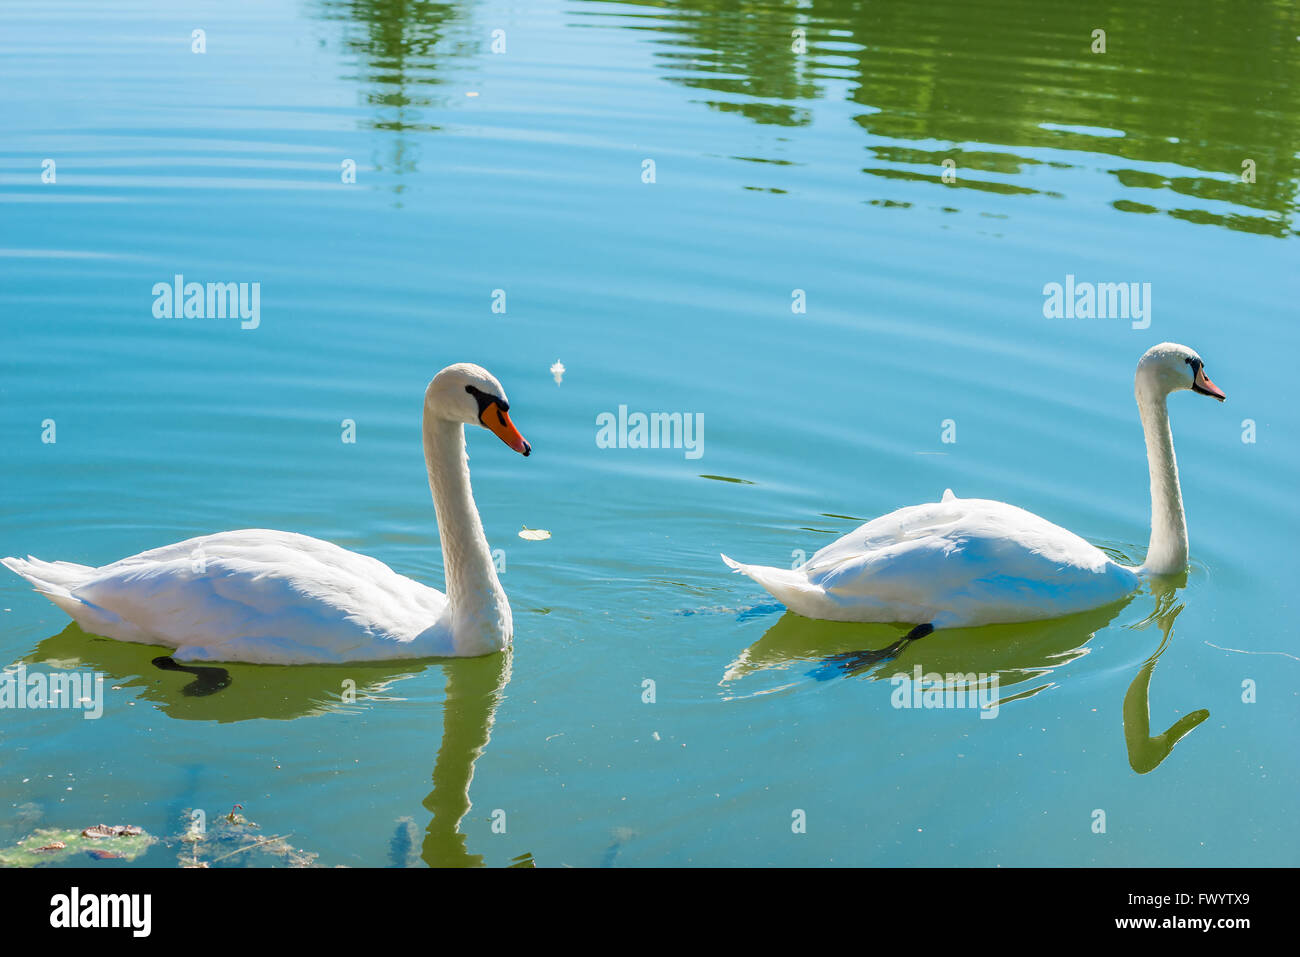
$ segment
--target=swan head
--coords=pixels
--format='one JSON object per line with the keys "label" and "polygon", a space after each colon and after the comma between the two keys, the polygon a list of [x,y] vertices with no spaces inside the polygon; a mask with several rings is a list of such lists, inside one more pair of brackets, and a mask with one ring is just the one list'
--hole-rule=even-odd
{"label": "swan head", "polygon": [[1198,353],[1186,346],[1169,341],[1152,347],[1142,357],[1138,364],[1136,376],[1136,389],[1139,396],[1160,397],[1179,390],[1189,390],[1224,401],[1227,395],[1206,376],[1204,363]]}
{"label": "swan head", "polygon": [[511,421],[505,392],[499,381],[485,369],[472,363],[456,363],[439,371],[426,388],[425,409],[427,415],[465,425],[479,425],[494,433],[510,448],[526,456],[530,455],[531,447]]}

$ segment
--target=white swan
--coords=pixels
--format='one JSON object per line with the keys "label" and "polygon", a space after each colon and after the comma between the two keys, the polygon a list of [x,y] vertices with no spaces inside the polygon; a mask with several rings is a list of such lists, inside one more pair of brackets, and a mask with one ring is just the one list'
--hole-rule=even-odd
{"label": "white swan", "polygon": [[447,581],[447,595],[396,573],[380,561],[303,534],[259,529],[222,532],[147,551],[99,568],[69,563],[4,557],[3,562],[90,632],[119,640],[171,647],[176,660],[298,664],[487,654],[504,648],[512,639],[511,609],[496,572],[471,491],[463,426],[480,423],[525,457],[532,450],[508,417],[508,403],[500,383],[482,367],[462,362],[441,370],[426,388],[423,415],[423,442],[428,476],[438,522]]}
{"label": "white swan", "polygon": [[817,552],[801,567],[795,570],[742,564],[721,556],[734,571],[748,575],[793,611],[805,617],[840,621],[918,623],[909,637],[919,637],[934,629],[1039,620],[1096,608],[1127,595],[1138,587],[1139,576],[1173,574],[1186,569],[1189,543],[1165,399],[1171,392],[1188,389],[1223,401],[1226,395],[1207,378],[1200,355],[1185,346],[1165,342],[1146,351],[1136,369],[1135,392],[1146,440],[1152,499],[1152,530],[1146,560],[1139,569],[1119,565],[1082,538],[1023,509],[997,501],[957,498],[947,489],[940,502],[902,508],[863,525]]}

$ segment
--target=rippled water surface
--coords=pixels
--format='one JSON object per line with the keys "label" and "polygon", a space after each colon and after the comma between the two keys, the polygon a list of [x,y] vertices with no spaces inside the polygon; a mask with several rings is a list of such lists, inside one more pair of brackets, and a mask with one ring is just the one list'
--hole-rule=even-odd
{"label": "rippled water surface", "polygon": [[[196,534],[240,527],[284,528],[334,541],[442,588],[442,562],[418,437],[423,385],[447,362],[476,360],[499,376],[534,454],[524,461],[483,431],[469,437],[476,497],[515,612],[513,657],[356,667],[231,667],[224,689],[150,664],[158,650],[86,636],[14,574],[0,575],[0,660],[34,670],[91,669],[107,675],[105,712],[0,710],[0,846],[44,828],[130,823],[168,839],[201,807],[214,819],[233,805],[322,864],[754,865],[1295,864],[1299,653],[1291,613],[1297,516],[1297,187],[1300,176],[1300,14],[1293,5],[967,3],[433,2],[314,0],[196,3],[11,0],[0,9],[0,440],[4,445],[0,553],[97,564]],[[1133,562],[1146,551],[1149,506],[1145,454],[1131,386],[1136,358],[1163,339],[1199,350],[1227,403],[1179,393],[1170,400],[1193,552],[1188,580],[1073,619],[930,635],[884,667],[845,678],[826,671],[828,655],[890,645],[901,627],[815,623],[788,614],[717,556],[788,566],[871,516],[954,491],[1023,505]],[[995,721],[967,709],[896,709],[890,675],[922,670],[998,675],[1001,703]],[[703,452],[599,448],[596,417],[620,408],[703,415]],[[153,286],[186,280],[261,283],[257,328],[233,319],[155,318]],[[1044,285],[1077,281],[1151,284],[1146,318],[1044,318]],[[134,861],[167,867],[188,851],[172,839]],[[545,542],[518,538],[522,526],[551,530]]]}

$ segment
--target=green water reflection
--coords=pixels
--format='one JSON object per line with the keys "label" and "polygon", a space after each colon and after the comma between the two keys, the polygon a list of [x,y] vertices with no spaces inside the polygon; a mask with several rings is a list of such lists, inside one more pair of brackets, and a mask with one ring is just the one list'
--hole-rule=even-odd
{"label": "green water reflection", "polygon": [[285,720],[334,714],[355,714],[397,698],[400,682],[433,667],[442,666],[447,678],[442,714],[442,734],[432,773],[432,789],[422,804],[430,817],[418,854],[429,866],[482,866],[482,855],[470,853],[460,824],[471,808],[470,791],[476,761],[488,744],[495,713],[511,674],[511,652],[469,659],[407,661],[391,663],[284,667],[259,665],[181,666],[184,670],[162,670],[154,663],[163,649],[98,637],[71,623],[62,632],[41,642],[23,662],[61,668],[77,668],[105,674],[106,683],[156,705],[169,717],[181,720],[229,723],[261,719]]}
{"label": "green water reflection", "polygon": [[[747,681],[765,671],[809,674],[823,680],[836,677],[862,677],[890,683],[896,676],[968,676],[971,700],[982,691],[999,708],[1041,693],[1068,679],[1068,666],[1089,653],[1088,644],[1134,600],[1129,598],[1083,613],[1050,620],[939,631],[911,641],[901,638],[896,626],[816,621],[788,612],[731,663],[720,684],[729,692],[747,687]],[[1206,709],[1192,710],[1154,738],[1150,733],[1149,690],[1156,663],[1170,645],[1174,621],[1185,608],[1177,596],[1186,579],[1153,582],[1150,588],[1157,602],[1151,615],[1129,627],[1138,631],[1155,624],[1162,636],[1158,647],[1139,667],[1122,702],[1122,724],[1130,766],[1140,775],[1152,771],[1168,757],[1177,743],[1210,715]],[[806,666],[820,662],[820,666],[810,672]]]}
{"label": "green water reflection", "polygon": [[[1115,208],[1134,213],[1164,213],[1180,219],[1280,237],[1291,234],[1300,171],[1300,114],[1290,107],[1300,98],[1300,7],[1280,0],[1241,7],[1162,0],[1144,4],[1053,5],[1050,13],[1036,0],[1001,3],[886,3],[834,0],[746,3],[667,0],[654,18],[628,12],[629,27],[660,32],[658,59],[668,80],[701,91],[705,106],[767,124],[807,126],[812,114],[797,102],[840,96],[865,110],[852,118],[867,136],[864,174],[941,183],[941,163],[951,157],[961,172],[951,186],[1007,193],[1038,192],[1023,182],[1027,168],[1046,162],[1046,151],[1068,150],[1111,157],[1099,163],[1115,180]],[[1092,53],[1096,29],[1106,30],[1106,52]],[[1255,162],[1256,182],[1240,182],[1245,160]],[[793,53],[796,29],[805,32],[806,53]],[[1220,212],[1221,203],[1243,208]]]}

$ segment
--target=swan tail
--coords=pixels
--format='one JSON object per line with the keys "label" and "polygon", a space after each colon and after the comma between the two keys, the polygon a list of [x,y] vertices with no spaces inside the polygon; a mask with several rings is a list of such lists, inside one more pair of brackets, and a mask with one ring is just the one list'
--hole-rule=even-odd
{"label": "swan tail", "polygon": [[823,595],[822,590],[810,582],[808,578],[801,570],[776,568],[768,566],[750,565],[737,562],[723,554],[722,559],[734,572],[741,573],[752,579],[789,608],[798,612],[806,599],[815,595]]}
{"label": "swan tail", "polygon": [[68,591],[87,581],[95,569],[89,566],[66,562],[48,562],[29,556],[26,560],[14,557],[7,557],[0,559],[1,563],[28,581],[39,591],[43,592],[49,589]]}
{"label": "swan tail", "polygon": [[114,613],[76,596],[72,591],[88,580],[94,571],[94,567],[65,562],[48,562],[29,556],[26,560],[13,557],[0,558],[0,563],[28,581],[38,593],[44,596],[77,622],[84,630],[103,635],[124,622]]}

